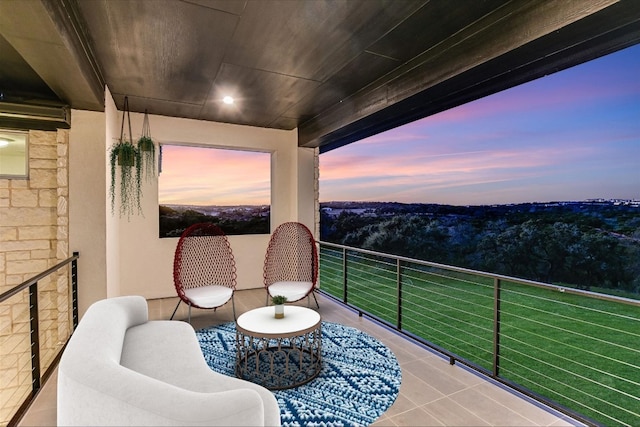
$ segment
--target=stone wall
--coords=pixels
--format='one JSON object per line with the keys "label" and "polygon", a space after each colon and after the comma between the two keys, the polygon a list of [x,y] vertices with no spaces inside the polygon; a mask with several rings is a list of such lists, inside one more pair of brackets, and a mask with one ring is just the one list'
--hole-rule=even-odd
{"label": "stone wall", "polygon": [[[0,179],[0,294],[44,271],[69,257],[68,230],[68,130],[59,130],[55,132],[29,131],[29,179]],[[31,373],[29,291],[23,291],[0,304],[0,413],[0,424],[5,426],[31,391]],[[70,334],[69,283],[69,266],[38,282],[40,357],[41,372],[44,373]]]}

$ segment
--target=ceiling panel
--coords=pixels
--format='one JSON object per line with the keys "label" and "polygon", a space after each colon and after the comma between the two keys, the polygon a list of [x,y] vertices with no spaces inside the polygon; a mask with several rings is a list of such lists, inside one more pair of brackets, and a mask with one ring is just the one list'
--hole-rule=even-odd
{"label": "ceiling panel", "polygon": [[[220,117],[221,121],[243,123],[258,123],[262,126],[268,127],[283,113],[303,97],[310,93],[319,86],[318,82],[285,75],[228,64],[224,64],[220,71],[218,81],[225,84],[216,84],[201,114],[201,118],[206,119],[213,117]],[[224,104],[221,100],[227,93],[234,97],[235,103],[231,106]]]}
{"label": "ceiling panel", "polygon": [[[7,83],[7,87],[0,88],[3,92],[17,92],[16,97],[41,98],[49,104],[50,92],[55,93],[56,103],[71,105],[73,99],[73,108],[86,109],[90,110],[104,108],[104,83],[95,91],[96,87],[92,85],[92,77],[85,73],[85,62],[82,55],[77,55],[75,43],[80,37],[67,37],[60,31],[64,25],[55,20],[52,10],[58,3],[34,1],[15,1],[0,0],[0,34],[23,59],[24,68],[19,72],[33,76],[34,71],[42,83],[50,89],[37,95],[20,93],[19,87],[12,82]],[[6,57],[3,53],[0,57],[0,68],[4,67]],[[64,15],[70,20],[70,15],[67,11]]]}
{"label": "ceiling panel", "polygon": [[[640,8],[637,1],[595,0],[567,1],[547,0],[79,0],[0,0],[0,93],[14,92],[24,100],[32,96],[77,109],[104,110],[104,85],[108,86],[119,109],[128,94],[131,111],[285,129],[297,129],[299,145],[328,149],[434,113],[624,47],[640,42]],[[238,99],[231,109],[220,102],[226,93]]]}
{"label": "ceiling panel", "polygon": [[15,102],[21,99],[27,101],[32,99],[49,100],[58,100],[54,92],[53,92],[4,37],[0,36],[0,61],[2,65],[0,68],[0,99]]}
{"label": "ceiling panel", "polygon": [[240,15],[244,9],[247,1],[239,0],[180,0],[185,2],[194,4],[229,13],[236,15]]}
{"label": "ceiling panel", "polygon": [[[364,3],[364,10],[355,10],[340,27],[341,34],[349,36],[342,44],[334,43],[329,40],[327,44],[332,50],[328,60],[320,64],[313,77],[319,80],[326,81],[346,67],[349,63],[368,51],[370,45],[378,40],[422,7],[426,0],[413,0],[411,1],[395,1],[381,2],[375,7],[370,3]],[[407,47],[398,45],[395,49],[402,50]],[[372,70],[371,74],[380,77]],[[390,55],[390,59],[396,58]]]}
{"label": "ceiling panel", "polygon": [[[198,118],[202,110],[202,104],[174,102],[176,101],[161,100],[155,99],[151,103],[149,98],[136,96],[137,95],[126,94],[128,98],[129,108],[131,112],[143,112],[147,109],[149,114],[161,115],[171,117],[194,118]],[[112,93],[112,96],[116,105],[124,105],[124,100],[125,94]]]}
{"label": "ceiling panel", "polygon": [[322,113],[328,106],[345,101],[353,94],[390,72],[398,66],[399,61],[367,52],[363,52],[323,84],[321,90],[315,91],[285,112],[285,116],[298,118],[302,122]]}
{"label": "ceiling panel", "polygon": [[240,21],[238,28],[225,57],[225,62],[318,81],[325,81],[330,74],[342,68],[347,63],[359,55],[364,49],[419,6],[422,2],[410,1],[381,2],[377,1],[360,2],[354,1],[303,1],[249,1]]}
{"label": "ceiling panel", "polygon": [[190,3],[167,0],[155,0],[151,1],[127,0],[78,2],[89,27],[94,29],[93,42],[112,93],[133,94],[139,97],[184,103],[203,103],[220,67],[227,43],[234,31],[238,16]]}
{"label": "ceiling panel", "polygon": [[[419,9],[382,38],[368,47],[368,51],[395,58],[400,61],[405,62],[435,47],[440,43],[457,33],[463,31],[470,25],[484,16],[505,5],[505,0],[486,0],[482,1],[468,0],[459,0],[456,6],[461,5],[465,7],[453,7],[451,0],[432,0]],[[399,45],[404,47],[398,50]]]}

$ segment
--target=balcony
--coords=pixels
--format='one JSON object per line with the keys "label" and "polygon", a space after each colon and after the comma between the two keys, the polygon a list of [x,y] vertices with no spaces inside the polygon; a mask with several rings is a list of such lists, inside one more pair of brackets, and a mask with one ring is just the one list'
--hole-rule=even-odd
{"label": "balcony", "polygon": [[323,290],[357,310],[447,356],[451,363],[462,364],[589,424],[618,425],[637,425],[640,421],[640,365],[640,301],[465,269],[321,242],[321,279]]}
{"label": "balcony", "polygon": [[[395,353],[402,370],[402,385],[396,402],[375,425],[636,425],[638,421],[638,369],[640,304],[636,301],[477,272],[321,242],[321,277],[320,312],[324,320],[358,328],[382,341]],[[17,425],[56,425],[56,377],[54,369],[51,377],[45,380],[33,402]],[[233,320],[231,309],[226,307],[215,313],[202,310],[195,312],[192,321],[196,329]],[[239,313],[264,305],[264,289],[237,290],[236,305]],[[178,298],[163,298],[149,300],[150,319],[169,319]],[[182,304],[176,318],[186,318],[188,309]],[[51,322],[38,327],[46,337]],[[586,325],[592,333],[587,335],[579,330]]]}
{"label": "balcony", "polygon": [[[400,394],[392,407],[377,421],[375,425],[404,426],[427,425],[498,425],[513,426],[517,425],[542,426],[581,425],[574,420],[521,394],[515,392],[460,365],[450,365],[448,360],[437,353],[392,331],[325,295],[321,294],[318,299],[323,320],[340,323],[358,328],[374,336],[391,348],[401,365],[403,378]],[[54,426],[56,421],[55,398],[55,373],[44,385],[34,402],[18,425],[23,426]],[[191,321],[195,328],[232,321],[231,307],[226,307],[215,313],[204,311],[196,311]],[[238,313],[264,305],[264,291],[260,289],[237,291],[236,302]],[[150,319],[168,319],[175,306],[176,298],[149,300]],[[183,304],[177,314],[178,318],[186,318],[186,308]]]}

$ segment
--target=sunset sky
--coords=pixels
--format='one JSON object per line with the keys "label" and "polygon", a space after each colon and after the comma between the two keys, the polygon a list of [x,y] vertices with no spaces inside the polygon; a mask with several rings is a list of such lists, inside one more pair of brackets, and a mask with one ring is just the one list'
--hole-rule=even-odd
{"label": "sunset sky", "polygon": [[226,206],[243,204],[248,205],[270,205],[270,153],[170,145],[162,145],[162,171],[159,177],[159,204],[176,204],[215,205]]}
{"label": "sunset sky", "polygon": [[354,200],[440,203],[457,205],[607,198],[640,199],[640,49],[639,45],[608,56],[374,136],[320,155],[320,201]]}
{"label": "sunset sky", "polygon": [[[387,201],[437,203],[461,205],[609,198],[640,199],[640,78],[640,46],[635,46],[602,58],[336,149],[320,155],[320,201]],[[160,203],[237,204],[269,204],[269,154],[212,149],[208,155],[194,157],[194,148],[165,146],[163,168],[160,178]]]}

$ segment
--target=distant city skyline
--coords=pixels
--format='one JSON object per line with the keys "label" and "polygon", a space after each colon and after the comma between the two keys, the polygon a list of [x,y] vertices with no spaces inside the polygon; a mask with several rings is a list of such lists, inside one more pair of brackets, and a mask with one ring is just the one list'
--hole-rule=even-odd
{"label": "distant city skyline", "polygon": [[320,155],[320,201],[385,201],[466,205],[498,204],[593,199],[640,199],[640,78],[640,46],[634,46],[607,56],[365,139]]}

